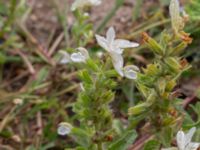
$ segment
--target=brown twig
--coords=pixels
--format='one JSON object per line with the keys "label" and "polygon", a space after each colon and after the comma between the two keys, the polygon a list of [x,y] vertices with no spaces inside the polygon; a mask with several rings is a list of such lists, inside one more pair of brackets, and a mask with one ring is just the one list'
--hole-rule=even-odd
{"label": "brown twig", "polygon": [[18,49],[15,51],[21,56],[28,68],[30,73],[33,75],[35,75],[36,71],[35,73],[35,70],[33,66],[25,54],[22,53],[24,52],[22,52]]}
{"label": "brown twig", "polygon": [[64,37],[64,33],[62,32],[57,38],[49,50],[48,55],[51,56],[55,51],[58,46],[63,39]]}
{"label": "brown twig", "polygon": [[196,95],[194,94],[190,97],[188,97],[184,100],[182,106],[183,104],[183,108],[186,108],[190,103],[196,99]]}
{"label": "brown twig", "polygon": [[146,141],[147,141],[153,138],[154,136],[155,135],[151,135],[147,134],[148,135],[145,135],[138,139],[129,149],[130,150],[141,150]]}
{"label": "brown twig", "polygon": [[56,64],[54,60],[49,56],[46,50],[45,51],[41,44],[40,45],[38,41],[24,25],[18,22],[18,25],[20,28],[29,39],[30,40],[32,44],[36,45],[37,49],[36,48],[36,53],[44,59],[45,61],[53,66],[57,65]]}
{"label": "brown twig", "polygon": [[24,72],[12,79],[6,82],[1,85],[0,86],[2,88],[4,88],[11,85],[12,83],[17,81],[29,75],[29,71],[26,71]]}
{"label": "brown twig", "polygon": [[37,125],[38,129],[37,133],[38,135],[42,135],[43,131],[42,130],[42,115],[40,110],[37,114]]}

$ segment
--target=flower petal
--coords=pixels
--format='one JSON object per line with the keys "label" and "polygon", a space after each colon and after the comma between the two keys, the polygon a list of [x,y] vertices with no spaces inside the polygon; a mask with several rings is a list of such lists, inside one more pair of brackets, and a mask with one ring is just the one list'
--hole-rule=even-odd
{"label": "flower petal", "polygon": [[59,63],[62,64],[66,64],[70,62],[71,62],[70,55],[65,51],[62,50],[58,52],[62,55],[62,57]]}
{"label": "flower petal", "polygon": [[196,130],[196,128],[194,127],[192,128],[191,128],[185,136],[186,144],[185,142],[186,145],[190,143],[192,139],[192,137],[194,134]]}
{"label": "flower petal", "polygon": [[71,11],[74,11],[79,8],[83,8],[87,6],[92,6],[92,5],[96,6],[100,4],[101,4],[101,0],[77,0],[72,4],[71,9]]}
{"label": "flower petal", "polygon": [[133,79],[133,80],[137,79],[137,72],[136,72],[132,70],[127,70],[129,71],[124,72],[125,77],[129,79]]}
{"label": "flower petal", "polygon": [[89,54],[87,50],[88,49],[82,48],[84,47],[80,47],[76,49],[79,51],[80,51],[83,56],[87,59],[89,58]]}
{"label": "flower petal", "polygon": [[123,58],[121,54],[118,54],[113,52],[111,53],[110,53],[112,60],[113,65],[115,69],[118,73],[119,75],[123,77],[124,75],[123,70],[123,66],[124,62]]}
{"label": "flower petal", "polygon": [[109,48],[107,40],[103,37],[99,35],[95,35],[97,41],[99,45],[107,51],[109,51]]}
{"label": "flower petal", "polygon": [[101,0],[90,0],[90,2],[91,4],[96,6],[101,4]]}
{"label": "flower petal", "polygon": [[115,31],[113,27],[110,27],[107,32],[106,35],[106,39],[109,44],[112,44],[115,38]]}
{"label": "flower petal", "polygon": [[84,7],[85,3],[85,1],[79,0],[75,0],[71,7],[71,11],[75,11],[77,8],[81,8]]}
{"label": "flower petal", "polygon": [[74,62],[85,62],[86,60],[85,56],[80,52],[76,52],[78,53],[73,53],[71,56],[71,60]]}
{"label": "flower petal", "polygon": [[185,135],[183,131],[178,131],[176,138],[178,147],[180,150],[184,150],[185,146],[186,146],[185,143]]}
{"label": "flower petal", "polygon": [[193,143],[189,143],[186,147],[185,150],[196,150],[200,147],[200,143],[196,143],[192,142]]}
{"label": "flower petal", "polygon": [[139,71],[139,68],[138,67],[133,65],[129,65],[129,66],[124,67],[124,76],[128,78],[129,79],[137,79],[137,71]]}
{"label": "flower petal", "polygon": [[124,50],[116,45],[112,44],[111,44],[109,48],[110,51],[120,54],[122,54]]}
{"label": "flower petal", "polygon": [[117,47],[124,48],[132,48],[137,47],[140,45],[138,43],[127,41],[129,40],[117,39],[115,41],[115,45],[117,45]]}

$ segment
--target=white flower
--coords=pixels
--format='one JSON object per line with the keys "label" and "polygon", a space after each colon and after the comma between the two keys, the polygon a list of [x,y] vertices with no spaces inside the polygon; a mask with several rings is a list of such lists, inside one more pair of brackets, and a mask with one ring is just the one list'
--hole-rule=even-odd
{"label": "white flower", "polygon": [[23,100],[19,98],[17,98],[13,100],[13,103],[16,105],[22,105],[23,104]]}
{"label": "white flower", "polygon": [[171,0],[169,8],[171,19],[173,29],[177,32],[181,28],[182,24],[182,19],[180,15],[180,10],[181,12],[179,0]]}
{"label": "white flower", "polygon": [[139,70],[139,68],[137,66],[133,65],[128,65],[130,66],[125,66],[124,69],[124,76],[129,79],[137,79],[137,73]]}
{"label": "white flower", "polygon": [[96,6],[101,4],[101,0],[74,0],[76,1],[72,4],[71,9],[71,11],[74,11],[79,8],[83,8],[89,6]]}
{"label": "white flower", "polygon": [[95,35],[97,40],[98,44],[108,52],[112,59],[112,62],[115,69],[118,73],[119,75],[123,77],[124,76],[130,79],[136,79],[137,76],[135,71],[134,71],[136,68],[133,70],[128,67],[123,68],[124,64],[124,60],[123,59],[122,54],[125,48],[137,47],[140,45],[137,43],[131,42],[127,40],[119,39],[115,39],[115,31],[113,27],[110,27],[107,32],[106,34],[106,38],[103,37],[99,35]]}
{"label": "white flower", "polygon": [[177,143],[179,150],[197,150],[197,149],[200,145],[200,143],[196,143],[192,142],[191,143],[192,137],[194,134],[196,130],[196,129],[194,126],[192,129],[191,128],[187,134],[186,135],[183,131],[179,131],[177,134],[177,138],[176,136]]}
{"label": "white flower", "polygon": [[83,47],[80,47],[76,49],[80,52],[74,53],[72,53],[71,56],[71,60],[74,62],[86,62],[86,61],[89,57],[88,51],[84,48]]}
{"label": "white flower", "polygon": [[115,31],[113,27],[110,27],[107,32],[106,34],[106,38],[103,37],[99,35],[95,35],[97,40],[98,44],[107,51],[110,52],[114,52],[120,54],[122,54],[124,49],[127,48],[131,48],[138,47],[139,45],[138,43],[127,41],[129,40],[119,39],[115,39]]}
{"label": "white flower", "polygon": [[71,62],[77,62],[79,63],[84,62],[84,64],[89,57],[88,51],[84,48],[82,47],[77,48],[77,50],[79,51],[71,54],[71,55],[66,52],[67,51],[62,51],[62,50],[58,52],[62,54],[62,59],[60,61],[61,64],[65,64]]}
{"label": "white flower", "polygon": [[129,79],[135,79],[133,80],[137,79],[137,73],[139,70],[139,68],[138,67],[134,65],[130,65],[126,66],[123,68],[124,62],[123,58],[121,54],[114,53],[112,52],[111,56],[113,65],[115,69],[120,76],[124,77],[124,76]]}
{"label": "white flower", "polygon": [[66,64],[70,62],[71,62],[71,60],[70,56],[66,51],[60,50],[59,52],[62,56],[61,61],[60,59],[60,64]]}
{"label": "white flower", "polygon": [[61,124],[60,122],[58,129],[57,128],[57,133],[62,136],[70,134],[71,131],[73,127],[72,126],[72,125],[66,122],[62,122]]}

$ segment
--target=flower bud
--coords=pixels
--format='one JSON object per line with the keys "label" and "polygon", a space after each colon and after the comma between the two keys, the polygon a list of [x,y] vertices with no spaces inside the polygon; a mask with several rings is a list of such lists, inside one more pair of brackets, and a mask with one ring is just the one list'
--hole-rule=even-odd
{"label": "flower bud", "polygon": [[64,136],[70,134],[71,131],[73,127],[72,125],[66,122],[61,122],[59,125],[58,130],[57,128],[57,133],[62,136]]}

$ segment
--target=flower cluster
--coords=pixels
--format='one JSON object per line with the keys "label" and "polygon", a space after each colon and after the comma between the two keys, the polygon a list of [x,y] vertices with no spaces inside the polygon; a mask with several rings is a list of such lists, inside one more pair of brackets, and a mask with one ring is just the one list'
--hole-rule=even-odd
{"label": "flower cluster", "polygon": [[[103,37],[99,35],[96,35],[96,38],[99,45],[107,51],[112,59],[112,62],[115,69],[120,76],[125,77],[129,79],[136,79],[137,77],[137,73],[139,70],[139,68],[137,66],[133,65],[129,65],[124,67],[124,60],[122,55],[125,48],[132,48],[137,47],[140,45],[138,43],[127,41],[129,40],[119,39],[115,39],[116,34],[114,28],[112,27],[110,27],[107,32],[106,34],[106,38]],[[80,63],[83,62],[84,64],[89,57],[88,51],[84,48],[82,47],[77,48],[78,52],[74,53],[71,54],[71,55],[64,51],[60,51],[60,52],[63,56],[61,60],[60,61],[61,64],[65,64],[71,62],[76,62]]]}
{"label": "flower cluster", "polygon": [[[170,145],[173,138],[168,136],[177,132],[176,130],[172,129],[178,123],[179,111],[176,107],[179,101],[173,94],[178,78],[183,72],[190,68],[190,65],[180,57],[180,54],[191,41],[189,35],[183,32],[184,23],[184,17],[187,18],[187,14],[181,8],[178,0],[171,0],[169,9],[170,11],[171,21],[173,30],[172,34],[165,32],[160,36],[160,42],[158,42],[152,38],[146,33],[142,33],[144,44],[155,54],[155,58],[154,62],[143,69],[143,73],[139,73],[139,68],[134,65],[125,65],[124,62],[123,53],[125,49],[139,47],[138,43],[133,42],[123,39],[116,39],[116,33],[113,27],[110,27],[107,31],[105,37],[97,34],[95,35],[98,45],[106,51],[116,72],[122,77],[135,80],[135,78],[138,91],[142,93],[145,100],[129,108],[129,114],[136,118],[134,124],[136,124],[143,120],[145,121],[146,125],[150,126],[149,131],[160,131],[155,137],[158,147]],[[113,122],[114,118],[109,104],[114,100],[114,93],[112,89],[116,87],[114,80],[111,75],[114,75],[108,71],[106,65],[100,61],[94,61],[94,59],[90,59],[87,49],[79,47],[76,52],[70,54],[64,51],[59,51],[62,55],[61,64],[71,63],[69,62],[85,63],[85,69],[79,72],[79,76],[82,81],[80,85],[81,91],[76,102],[73,106],[73,110],[80,121],[80,123],[84,128],[79,129],[86,131],[84,136],[83,142],[80,142],[83,147],[91,147],[91,144],[94,148],[101,149],[105,143],[111,141],[105,141],[105,137],[112,135],[113,137],[118,136],[118,133],[114,133]],[[161,150],[198,150],[200,143],[192,142],[192,137],[197,129],[194,126],[187,134],[182,131],[178,131],[176,139],[177,143],[177,147],[173,147]],[[101,4],[101,0],[76,0],[71,7],[72,11],[89,6]],[[60,123],[58,130],[58,134],[62,135],[73,134],[72,127],[67,123]],[[127,140],[125,134],[123,141]],[[89,139],[87,144],[84,139]],[[149,142],[146,142],[145,146],[148,146]],[[117,145],[121,144],[119,139]],[[102,54],[101,52],[99,55],[100,59]],[[163,137],[160,142],[160,137]]]}
{"label": "flower cluster", "polygon": [[118,72],[119,76],[120,74],[123,78],[124,76],[130,79],[136,79],[137,77],[137,71],[139,71],[138,67],[134,65],[132,65],[124,67],[124,61],[122,55],[125,48],[132,48],[137,47],[140,45],[137,43],[131,42],[127,40],[121,39],[115,39],[116,34],[114,28],[112,27],[110,27],[107,32],[106,34],[106,38],[103,37],[99,35],[96,35],[96,38],[99,45],[107,51],[112,59],[112,62],[115,69]]}

